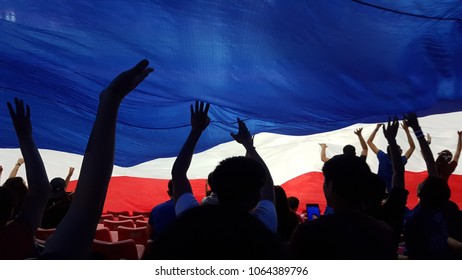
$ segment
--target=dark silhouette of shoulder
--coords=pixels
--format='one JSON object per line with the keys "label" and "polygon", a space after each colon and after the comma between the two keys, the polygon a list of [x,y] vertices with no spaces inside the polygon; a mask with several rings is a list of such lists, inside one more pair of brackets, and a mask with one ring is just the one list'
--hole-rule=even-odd
{"label": "dark silhouette of shoulder", "polygon": [[154,240],[151,255],[144,257],[148,259],[280,259],[284,257],[281,244],[275,234],[269,231],[261,222],[246,211],[241,211],[218,205],[201,205],[193,208],[182,214],[167,232],[159,236]]}

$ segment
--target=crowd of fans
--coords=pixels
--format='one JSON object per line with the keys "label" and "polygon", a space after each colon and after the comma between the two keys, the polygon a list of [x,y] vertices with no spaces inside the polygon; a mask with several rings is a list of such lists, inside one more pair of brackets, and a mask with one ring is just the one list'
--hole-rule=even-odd
{"label": "crowd of fans", "polygon": [[[287,197],[283,188],[274,185],[270,171],[254,145],[253,137],[242,120],[237,120],[238,130],[230,135],[245,148],[246,154],[224,159],[210,173],[207,180],[208,196],[201,201],[196,200],[187,175],[197,142],[210,123],[208,112],[211,105],[197,100],[191,107],[191,130],[174,163],[168,189],[169,200],[152,208],[146,229],[150,242],[143,259],[318,259],[322,260],[351,259],[460,259],[462,255],[462,215],[456,204],[451,201],[448,179],[457,166],[462,146],[462,132],[458,132],[458,142],[454,157],[449,150],[441,151],[435,159],[414,112],[405,116],[401,124],[405,132],[410,146],[403,156],[396,139],[400,123],[396,117],[383,124],[378,124],[366,142],[362,135],[362,129],[355,130],[363,149],[358,157],[353,145],[346,145],[343,154],[328,158],[326,154],[327,145],[321,142],[324,180],[323,189],[329,210],[323,215],[314,214],[305,220],[297,212],[299,202],[296,197]],[[66,188],[74,170],[71,166],[66,179],[58,178],[49,181],[41,158],[32,136],[31,109],[22,100],[16,99],[7,105],[16,133],[23,158],[18,160],[9,177],[0,189],[0,259],[88,259],[96,257],[92,250],[96,231],[101,217],[114,162],[115,132],[118,109],[123,99],[154,70],[143,60],[134,67],[118,75],[100,95],[98,110],[85,153],[75,192],[69,193]],[[419,204],[413,209],[406,209],[408,193],[404,181],[405,165],[415,149],[411,128],[417,139],[427,167],[428,176],[418,187]],[[38,228],[56,229],[45,244],[37,244],[36,233]],[[379,162],[378,174],[372,172],[365,160],[369,149],[375,153]],[[388,142],[386,153],[375,146],[373,140],[381,130]],[[16,174],[22,164],[26,165],[27,184]]]}

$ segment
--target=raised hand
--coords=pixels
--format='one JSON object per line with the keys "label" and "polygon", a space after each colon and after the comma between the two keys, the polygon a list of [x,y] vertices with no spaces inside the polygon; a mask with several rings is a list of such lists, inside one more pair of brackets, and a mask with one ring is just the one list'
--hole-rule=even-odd
{"label": "raised hand", "polygon": [[355,134],[358,136],[360,136],[362,133],[363,128],[359,128],[355,130],[354,133]]}
{"label": "raised hand", "polygon": [[459,137],[462,137],[462,131],[457,131]]}
{"label": "raised hand", "polygon": [[244,122],[238,118],[237,117],[238,125],[238,132],[237,134],[231,133],[230,134],[236,142],[237,142],[245,146],[245,147],[252,146],[253,146],[253,137],[250,133]]}
{"label": "raised hand", "polygon": [[22,165],[24,163],[24,159],[22,158],[18,158],[17,163],[15,164]]}
{"label": "raised hand", "polygon": [[407,126],[411,127],[414,131],[420,129],[420,125],[419,125],[416,113],[412,112],[405,115],[404,116],[404,122]]}
{"label": "raised hand", "polygon": [[409,126],[404,120],[401,125],[404,130],[407,131],[409,130]]}
{"label": "raised hand", "polygon": [[327,144],[323,143],[319,143],[319,145],[320,145],[322,149],[324,149],[328,147]]}
{"label": "raised hand", "polygon": [[206,129],[210,122],[210,118],[208,117],[208,113],[210,105],[211,104],[200,101],[195,101],[195,106],[191,105],[190,107],[191,115],[191,122],[192,130],[195,130],[202,131]]}
{"label": "raised hand", "polygon": [[121,73],[115,78],[101,95],[101,100],[108,100],[119,104],[127,94],[138,86],[154,69],[148,66],[149,61],[145,59],[140,61],[137,65],[130,69]]}
{"label": "raised hand", "polygon": [[382,123],[380,123],[376,125],[376,128],[377,130],[381,128],[379,127],[381,127],[385,124]]}
{"label": "raised hand", "polygon": [[[428,132],[426,135],[426,140],[429,146],[431,143],[432,139],[430,134]],[[460,135],[459,136],[460,138]]]}
{"label": "raised hand", "polygon": [[392,122],[391,119],[392,118],[389,118],[387,126],[383,126],[383,132],[385,137],[388,141],[389,143],[395,141],[396,141],[396,136],[398,131],[399,125],[398,119],[395,115]]}
{"label": "raised hand", "polygon": [[[30,119],[30,109],[27,104],[24,108],[24,103],[22,99],[15,98],[15,105],[16,111],[10,102],[7,102],[7,104],[13,124],[17,135],[19,139],[27,138],[32,136],[32,127]],[[19,164],[19,159],[18,162]]]}

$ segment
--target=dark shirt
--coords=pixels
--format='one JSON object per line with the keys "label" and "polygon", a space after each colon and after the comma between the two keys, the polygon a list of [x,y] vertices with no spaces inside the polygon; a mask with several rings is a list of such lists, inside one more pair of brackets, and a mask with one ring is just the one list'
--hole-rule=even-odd
{"label": "dark shirt", "polygon": [[51,198],[48,200],[47,207],[44,213],[42,220],[41,227],[47,229],[56,228],[60,223],[66,214],[69,209],[72,202],[73,193],[65,193],[63,197],[57,198]]}
{"label": "dark shirt", "polygon": [[295,259],[309,259],[330,260],[349,259],[353,260],[368,259],[396,259],[397,254],[394,246],[392,229],[386,224],[362,213],[357,212],[353,212],[348,214],[342,213],[337,213],[322,216],[318,219],[301,223],[296,229],[289,244],[289,257]]}
{"label": "dark shirt", "polygon": [[151,253],[144,257],[148,259],[208,259],[220,259],[224,260],[231,259],[243,260],[252,259],[281,259],[285,257],[280,241],[275,234],[266,228],[264,224],[248,212],[239,212],[220,205],[201,205],[190,209],[183,213],[166,232],[156,237],[153,241]]}

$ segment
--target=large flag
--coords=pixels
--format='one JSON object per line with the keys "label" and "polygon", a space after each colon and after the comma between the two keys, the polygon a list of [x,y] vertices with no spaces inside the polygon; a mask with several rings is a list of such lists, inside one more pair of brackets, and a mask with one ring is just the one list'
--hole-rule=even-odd
{"label": "large flag", "polygon": [[[462,94],[462,6],[459,1],[390,1],[378,0],[356,1],[335,0],[177,1],[166,0],[106,1],[24,1],[2,0],[0,4],[0,105],[18,96],[31,105],[34,136],[43,156],[50,177],[64,177],[69,166],[76,167],[76,178],[97,107],[99,93],[115,75],[143,58],[149,59],[156,70],[142,85],[124,100],[119,113],[114,176],[105,208],[149,209],[154,204],[166,198],[165,191],[173,161],[189,131],[189,105],[197,99],[211,103],[211,124],[199,142],[189,175],[195,182],[197,195],[202,196],[206,176],[221,159],[244,152],[237,143],[232,143],[229,133],[237,130],[236,117],[243,119],[256,137],[256,146],[269,165],[277,184],[284,184],[288,195],[298,195],[303,202],[323,202],[319,142],[327,143],[330,156],[341,152],[341,146],[350,143],[361,149],[353,130],[362,126],[364,136],[368,137],[376,123],[386,121],[390,115],[416,111],[422,119],[422,128],[433,136],[432,148],[435,153],[444,149],[454,151],[461,122]],[[20,156],[17,140],[5,106],[0,112],[0,163],[5,169],[1,182],[6,179],[8,170]],[[416,204],[415,183],[425,177],[425,166],[418,147],[406,167],[412,203]],[[458,197],[460,181],[456,175],[450,181],[454,195]],[[376,171],[377,158],[369,150],[368,163]],[[386,146],[382,135],[377,135],[377,145],[383,150]],[[399,140],[404,150],[407,144],[402,131]]]}

